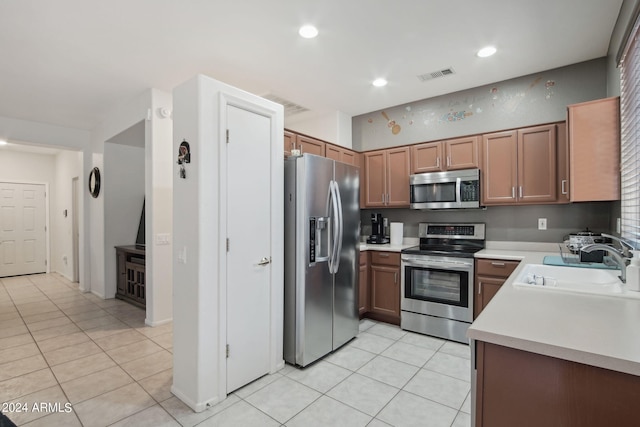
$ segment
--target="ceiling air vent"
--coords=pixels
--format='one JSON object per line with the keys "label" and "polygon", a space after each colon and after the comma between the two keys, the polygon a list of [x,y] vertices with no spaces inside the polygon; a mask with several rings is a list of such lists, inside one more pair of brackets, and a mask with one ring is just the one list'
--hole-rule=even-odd
{"label": "ceiling air vent", "polygon": [[308,111],[310,110],[293,102],[285,99],[277,95],[273,94],[267,94],[262,97],[277,103],[283,105],[284,109],[284,113],[285,117],[291,116],[297,114]]}
{"label": "ceiling air vent", "polygon": [[450,75],[454,74],[456,72],[450,67],[445,69],[435,71],[421,75],[417,76],[420,81],[423,82]]}

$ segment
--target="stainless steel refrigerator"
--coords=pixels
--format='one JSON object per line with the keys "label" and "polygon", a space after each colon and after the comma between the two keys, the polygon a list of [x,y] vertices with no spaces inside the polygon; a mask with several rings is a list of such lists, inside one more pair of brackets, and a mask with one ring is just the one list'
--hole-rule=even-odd
{"label": "stainless steel refrigerator", "polygon": [[359,327],[358,306],[360,218],[359,211],[359,175],[357,167],[315,155],[304,154],[299,157],[291,157],[285,161],[285,268],[284,357],[287,362],[303,367],[317,360],[340,347],[356,336]]}

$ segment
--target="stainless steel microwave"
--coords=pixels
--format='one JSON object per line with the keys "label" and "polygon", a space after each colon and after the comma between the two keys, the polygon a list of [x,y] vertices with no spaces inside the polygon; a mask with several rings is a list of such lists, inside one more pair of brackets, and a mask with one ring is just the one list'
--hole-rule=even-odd
{"label": "stainless steel microwave", "polygon": [[479,169],[467,169],[463,170],[416,174],[410,176],[410,207],[414,209],[445,209],[480,208],[480,173]]}

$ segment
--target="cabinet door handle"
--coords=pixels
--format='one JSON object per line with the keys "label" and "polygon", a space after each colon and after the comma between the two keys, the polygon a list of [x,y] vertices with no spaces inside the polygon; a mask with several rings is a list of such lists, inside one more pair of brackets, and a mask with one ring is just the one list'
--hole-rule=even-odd
{"label": "cabinet door handle", "polygon": [[378,256],[381,257],[388,257],[391,256],[387,253],[379,253]]}
{"label": "cabinet door handle", "polygon": [[519,186],[519,198],[522,198],[523,196],[523,187],[521,186]]}
{"label": "cabinet door handle", "polygon": [[450,158],[451,157],[447,157],[447,167],[449,167],[451,163]]}
{"label": "cabinet door handle", "polygon": [[436,167],[439,168],[440,168],[440,160],[439,156],[436,160]]}
{"label": "cabinet door handle", "polygon": [[497,267],[505,267],[505,263],[503,262],[491,262],[491,265]]}
{"label": "cabinet door handle", "polygon": [[482,291],[482,282],[479,282],[478,289],[478,295],[481,295]]}
{"label": "cabinet door handle", "polygon": [[567,195],[568,193],[565,187],[567,183],[567,180],[562,180],[561,183],[561,192],[563,195]]}
{"label": "cabinet door handle", "polygon": [[515,199],[515,187],[512,187],[512,199]]}
{"label": "cabinet door handle", "polygon": [[394,275],[394,284],[397,284],[397,272],[395,272]]}

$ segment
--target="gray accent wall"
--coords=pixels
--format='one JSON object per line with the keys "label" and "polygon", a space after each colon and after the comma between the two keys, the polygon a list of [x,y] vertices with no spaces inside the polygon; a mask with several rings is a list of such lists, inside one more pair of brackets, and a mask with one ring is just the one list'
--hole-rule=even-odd
{"label": "gray accent wall", "polygon": [[[462,91],[392,107],[354,117],[352,121],[353,150],[364,151],[495,131],[566,120],[566,105],[607,97],[607,57],[593,60]],[[438,85],[438,78],[423,84]],[[441,78],[457,78],[453,75]]]}
{"label": "gray accent wall", "polygon": [[[391,209],[361,209],[362,237],[370,236],[371,230],[371,213],[380,213],[391,222],[402,222],[404,226],[403,231],[404,237],[418,237],[418,223],[423,222],[478,222],[486,224],[486,240],[493,241],[562,242],[565,235],[588,228],[596,232],[611,232],[616,220],[612,216],[619,212],[619,202],[589,202],[558,205],[506,206],[498,206],[470,210],[433,210]],[[543,231],[537,229],[538,218],[547,218],[547,230]]]}

